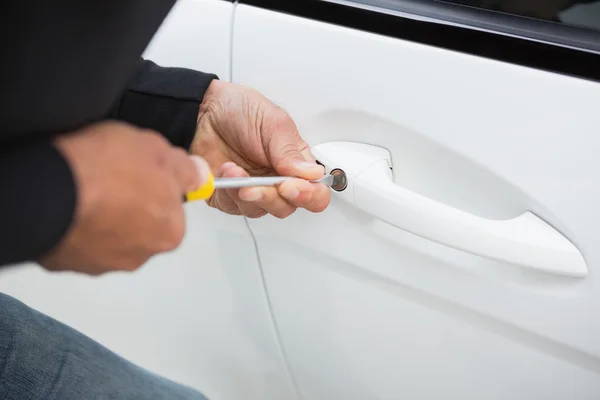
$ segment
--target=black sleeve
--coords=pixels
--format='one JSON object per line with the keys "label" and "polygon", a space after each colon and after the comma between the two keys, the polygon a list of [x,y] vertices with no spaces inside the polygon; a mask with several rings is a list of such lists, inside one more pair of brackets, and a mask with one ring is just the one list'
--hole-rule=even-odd
{"label": "black sleeve", "polygon": [[37,141],[7,145],[0,147],[0,209],[0,266],[27,261],[34,261],[52,249],[64,235],[71,223],[76,204],[76,192],[74,178],[67,163],[58,150],[53,147],[48,139],[41,139]]}
{"label": "black sleeve", "polygon": [[140,60],[136,74],[128,84],[126,90],[110,114],[110,118],[128,122],[140,127],[151,129],[161,133],[174,145],[188,149],[194,136],[200,104],[209,85],[218,76],[183,68],[169,67],[162,67],[149,60]]}
{"label": "black sleeve", "polygon": [[[21,262],[37,260],[56,246],[70,227],[75,212],[77,191],[71,169],[59,151],[52,146],[50,138],[36,140],[29,139],[19,143],[3,144],[0,148],[0,224],[0,267]],[[136,73],[119,100],[107,117],[128,122],[140,127],[152,129],[162,133],[173,144],[188,149],[193,138],[200,104],[209,85],[218,76],[181,68],[163,68],[150,61],[141,60]]]}

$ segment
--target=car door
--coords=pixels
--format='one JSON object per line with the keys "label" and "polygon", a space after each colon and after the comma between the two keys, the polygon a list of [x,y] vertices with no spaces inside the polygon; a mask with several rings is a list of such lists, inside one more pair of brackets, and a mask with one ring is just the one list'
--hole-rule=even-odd
{"label": "car door", "polygon": [[[198,202],[186,205],[186,234],[182,245],[175,251],[155,258],[134,273],[115,273],[93,278],[71,273],[49,273],[34,265],[21,265],[0,273],[0,290],[75,328],[136,364],[162,376],[198,389],[210,399],[235,400],[239,399],[264,400],[293,399],[295,395],[277,340],[265,295],[255,247],[243,217],[229,216]],[[144,57],[164,66],[185,67],[218,74],[225,81],[230,80],[230,53],[233,4],[222,0],[179,0],[168,16],[145,52]]]}
{"label": "car door", "polygon": [[235,10],[232,81],[254,87],[288,111],[326,169],[343,169],[349,177],[345,191],[333,191],[330,207],[320,215],[300,211],[284,221],[269,217],[250,221],[278,333],[299,393],[305,400],[358,399],[600,399],[600,249],[598,239],[600,192],[600,111],[599,17],[597,5],[553,2],[444,2],[423,0],[293,1],[241,0]]}

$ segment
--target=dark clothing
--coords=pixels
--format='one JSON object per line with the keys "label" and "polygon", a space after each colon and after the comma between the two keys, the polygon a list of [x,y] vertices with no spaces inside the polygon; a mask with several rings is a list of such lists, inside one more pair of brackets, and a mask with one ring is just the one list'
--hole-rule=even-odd
{"label": "dark clothing", "polygon": [[[52,137],[104,119],[116,119],[161,132],[175,145],[188,148],[194,134],[199,105],[209,84],[216,76],[179,68],[163,68],[139,58],[173,4],[175,0],[112,0],[92,1],[70,0],[31,0],[20,2],[4,2],[2,8],[1,36],[3,40],[0,80],[2,99],[0,115],[0,265],[35,260],[53,248],[60,240],[70,225],[76,204],[76,186],[69,167],[61,155],[50,143]],[[190,38],[189,48],[192,52],[195,38]]]}

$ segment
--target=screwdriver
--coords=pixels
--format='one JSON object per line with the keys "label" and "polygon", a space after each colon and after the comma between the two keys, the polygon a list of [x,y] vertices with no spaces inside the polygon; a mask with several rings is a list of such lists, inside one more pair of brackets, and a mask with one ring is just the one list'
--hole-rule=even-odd
{"label": "screwdriver", "polygon": [[[209,199],[213,194],[216,189],[224,189],[263,186],[274,186],[295,178],[288,176],[248,177],[234,178],[216,178],[211,174],[206,183],[196,190],[188,193],[185,197],[185,201],[205,200]],[[345,174],[335,174],[331,173],[317,180],[311,180],[310,183],[322,183],[333,188],[336,185],[343,185],[345,189],[346,179]]]}

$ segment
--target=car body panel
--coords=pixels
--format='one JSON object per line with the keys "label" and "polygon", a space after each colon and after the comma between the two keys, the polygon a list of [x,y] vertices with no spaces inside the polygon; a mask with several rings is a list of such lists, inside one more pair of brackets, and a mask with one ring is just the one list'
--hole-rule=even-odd
{"label": "car body panel", "polygon": [[[68,273],[48,273],[32,265],[5,270],[0,277],[0,290],[70,325],[144,368],[199,389],[211,399],[310,400],[353,399],[595,399],[600,397],[600,286],[597,275],[600,252],[596,245],[599,197],[599,83],[483,57],[487,53],[502,53],[504,48],[479,49],[476,56],[386,35],[310,19],[223,0],[179,0],[145,53],[145,57],[165,66],[186,67],[219,74],[220,79],[254,87],[288,111],[311,146],[340,141],[373,145],[390,152],[394,183],[429,199],[490,220],[510,219],[531,210],[581,250],[589,275],[575,278],[492,261],[441,245],[384,222],[342,200],[342,193],[332,192],[332,203],[324,213],[312,214],[301,210],[285,221],[270,217],[253,220],[223,214],[201,203],[186,204],[188,231],[180,249],[158,257],[133,274],[118,273],[95,278]],[[251,1],[285,7],[282,1]],[[571,65],[571,72],[597,72]],[[427,40],[429,35],[411,31],[411,35]],[[517,61],[528,57],[508,52]],[[339,7],[353,2],[333,0]]]}
{"label": "car body panel", "polygon": [[269,297],[282,343],[304,399],[367,399],[560,398],[596,399],[600,394],[600,321],[600,282],[595,278],[600,255],[597,239],[600,170],[598,162],[600,85],[595,82],[543,71],[240,4],[235,13],[232,81],[252,86],[287,110],[297,123],[301,134],[312,146],[335,141],[359,142],[385,148],[391,153],[395,183],[434,200],[489,219],[509,219],[531,210],[577,246],[587,262],[590,276],[576,279],[524,269],[505,263],[487,260],[425,240],[378,220],[339,200],[333,192],[331,206],[321,215],[301,211],[284,221],[269,217],[249,221],[257,243]]}

